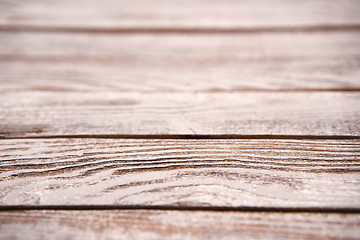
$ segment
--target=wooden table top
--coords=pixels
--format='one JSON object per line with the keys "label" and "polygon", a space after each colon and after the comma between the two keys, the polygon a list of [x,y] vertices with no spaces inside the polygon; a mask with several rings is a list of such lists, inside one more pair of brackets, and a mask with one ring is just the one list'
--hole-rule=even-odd
{"label": "wooden table top", "polygon": [[272,1],[204,0],[50,0],[0,0],[0,239],[278,239],[360,239],[360,0],[276,0]]}

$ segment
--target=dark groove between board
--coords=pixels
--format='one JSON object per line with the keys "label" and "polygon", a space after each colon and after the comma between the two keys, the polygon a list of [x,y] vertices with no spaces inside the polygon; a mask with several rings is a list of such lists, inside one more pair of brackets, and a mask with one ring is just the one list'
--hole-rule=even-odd
{"label": "dark groove between board", "polygon": [[124,26],[114,27],[76,26],[50,26],[28,25],[24,24],[20,25],[0,25],[0,31],[5,32],[35,32],[58,33],[82,33],[115,34],[242,34],[240,33],[249,34],[276,33],[307,32],[321,32],[344,31],[360,31],[360,23],[355,24],[340,24],[304,26],[285,26],[251,27],[188,27],[184,26],[172,27],[161,26],[147,27],[140,26],[136,27],[130,27]]}
{"label": "dark groove between board", "polygon": [[[64,62],[71,63],[83,62],[102,63],[100,64],[109,63],[123,63],[124,59],[118,56],[114,56],[86,55],[81,55],[77,54],[73,55],[51,55],[13,53],[0,54],[0,62],[42,62],[55,62],[60,63]],[[225,90],[229,91],[248,90],[248,91],[255,90],[277,90],[279,89],[259,88],[246,88],[243,87],[239,88],[234,88],[228,89],[214,88],[199,90],[197,91],[210,91]],[[359,89],[359,86],[354,87],[350,87],[328,88],[291,88],[295,90],[299,89],[300,91],[310,89],[318,90],[335,89],[346,90],[355,88]],[[255,62],[261,61],[268,59],[261,57],[244,57],[236,61]],[[350,56],[355,61],[360,61],[360,55],[355,53]],[[151,92],[155,92],[159,91],[162,92],[168,90],[149,90],[147,91]],[[289,59],[286,57],[284,58],[278,58],[284,60]],[[302,59],[308,58],[310,57],[302,57]],[[172,91],[178,91],[177,89]]]}
{"label": "dark groove between board", "polygon": [[161,205],[43,205],[39,206],[25,205],[15,205],[13,206],[10,205],[6,206],[0,206],[0,212],[9,211],[20,211],[43,210],[54,210],[77,211],[102,210],[157,210],[180,211],[226,211],[249,212],[272,212],[295,213],[333,213],[337,214],[341,213],[352,214],[360,214],[360,208],[340,208],[318,207],[259,207],[239,206],[235,207],[223,206],[183,206]]}
{"label": "dark groove between board", "polygon": [[298,140],[309,139],[319,140],[323,139],[326,140],[349,139],[360,139],[360,136],[336,135],[233,135],[221,134],[217,135],[187,134],[175,134],[153,135],[140,135],[114,134],[100,135],[96,134],[70,135],[50,135],[34,136],[12,137],[3,136],[12,133],[2,132],[0,135],[0,139],[40,139],[73,138],[94,138],[133,139],[294,139]]}
{"label": "dark groove between board", "polygon": [[[311,88],[281,89],[246,89],[248,88],[240,89],[214,89],[192,90],[136,90],[136,92],[149,94],[166,93],[209,93],[213,94],[230,93],[255,92],[260,93],[264,92],[265,93],[269,92],[270,93],[274,92],[275,93],[286,93],[297,92],[301,93],[312,92],[360,92],[360,88],[355,87],[353,88]],[[49,88],[31,88],[29,89],[20,89],[0,90],[0,93],[23,92],[33,91],[46,92],[72,92],[91,93],[97,91],[88,90],[84,91],[80,90],[76,90],[56,88],[51,89]],[[133,90],[123,90],[115,92],[124,93],[133,93]],[[0,55],[0,57],[0,63],[2,60]],[[101,92],[106,92],[105,90]]]}

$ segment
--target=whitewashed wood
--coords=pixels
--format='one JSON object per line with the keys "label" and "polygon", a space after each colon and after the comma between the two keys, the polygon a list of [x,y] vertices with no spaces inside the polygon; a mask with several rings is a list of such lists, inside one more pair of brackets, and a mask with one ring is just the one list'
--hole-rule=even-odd
{"label": "whitewashed wood", "polygon": [[39,239],[146,239],[277,239],[358,239],[360,226],[360,216],[356,214],[319,214],[299,213],[295,214],[271,213],[218,212],[205,212],[199,211],[189,212],[167,211],[138,211],[130,210],[128,211],[39,211],[17,212],[0,212],[0,228],[1,234],[0,239],[23,239],[25,235],[28,240]]}
{"label": "whitewashed wood", "polygon": [[115,90],[122,91],[228,91],[251,90],[309,90],[324,89],[351,90],[360,88],[360,53],[360,32],[334,32],[336,33],[278,34],[260,34],[226,35],[209,34],[205,35],[163,35],[159,36],[150,34],[129,35],[59,34],[0,33],[0,91],[38,90],[81,91]]}
{"label": "whitewashed wood", "polygon": [[359,136],[360,120],[359,116],[360,104],[360,94],[355,92],[292,92],[272,93],[260,92],[226,93],[156,93],[150,94],[110,92],[49,92],[29,91],[27,92],[9,92],[0,94],[0,132],[2,137],[41,136],[51,135],[134,134],[225,134],[255,135],[260,134],[285,135],[340,135]]}
{"label": "whitewashed wood", "polygon": [[[0,1],[0,137],[13,137],[59,135],[126,134],[229,134],[342,135],[359,136],[359,93],[345,93],[359,90],[359,1],[234,1],[185,1],[181,2],[156,0],[148,1],[51,1],[31,0],[27,1]],[[47,139],[0,140],[0,204],[66,205],[75,204],[205,206],[316,207],[355,208],[360,205],[359,140],[255,140],[247,139],[190,140],[53,138]],[[155,239],[260,239],[288,239],[359,238],[359,214],[267,213],[180,211],[116,211],[54,211],[0,212],[0,239],[102,239],[128,238]],[[276,90],[280,93],[254,93],[216,94],[217,91]],[[299,93],[299,91],[345,91],[336,93],[325,92]],[[95,35],[90,33],[122,33],[118,35]],[[199,93],[167,93],[172,91],[190,91]],[[142,94],[138,92],[164,92]]]}
{"label": "whitewashed wood", "polygon": [[1,140],[0,185],[0,205],[86,205],[91,204],[200,206],[318,207],[344,207],[355,208],[360,205],[360,149],[359,140],[283,140],[219,139],[215,140],[135,139],[45,139]]}
{"label": "whitewashed wood", "polygon": [[168,27],[175,28],[188,27],[192,28],[213,27],[227,28],[236,27],[250,28],[254,27],[289,26],[301,26],[351,24],[358,24],[360,20],[360,3],[356,0],[340,0],[336,1],[326,0],[308,0],[304,1],[286,0],[274,0],[270,2],[263,0],[248,0],[244,1],[222,0],[182,0],[180,4],[175,0],[108,0],[102,1],[90,0],[75,0],[50,1],[40,0],[14,1],[2,0],[0,6],[2,13],[0,19],[0,26],[16,26],[20,25],[31,26],[49,26],[53,28],[57,26],[76,27],[100,27],[104,28],[145,27],[152,27],[161,28]]}

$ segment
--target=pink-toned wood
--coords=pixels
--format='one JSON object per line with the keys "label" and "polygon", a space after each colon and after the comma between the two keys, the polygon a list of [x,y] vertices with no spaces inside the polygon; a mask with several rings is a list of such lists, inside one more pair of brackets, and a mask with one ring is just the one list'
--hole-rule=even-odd
{"label": "pink-toned wood", "polygon": [[260,90],[272,91],[285,90],[297,91],[302,90],[360,90],[360,84],[360,43],[360,32],[317,32],[315,33],[278,33],[217,35],[217,34],[198,35],[178,34],[161,35],[147,34],[123,34],[119,35],[97,34],[0,33],[0,92],[9,91],[39,90],[52,91],[97,91],[104,90],[153,92],[176,91],[208,92],[229,91]]}
{"label": "pink-toned wood", "polygon": [[[163,239],[358,239],[360,226],[360,214],[339,214],[342,209],[355,209],[360,205],[359,150],[359,106],[360,4],[355,0],[336,1],[314,0],[299,1],[289,0],[262,1],[202,0],[139,0],[14,1],[0,0],[0,138],[0,146],[0,239],[116,239],[120,238]],[[93,211],[85,210],[88,204],[113,205],[157,205],[178,206],[181,211],[165,210],[131,210]],[[71,205],[82,205],[83,211],[44,210],[40,211],[5,211],[4,205],[25,205],[55,205],[60,208]],[[215,212],[213,206],[235,207],[240,206],[274,207],[284,212]],[[223,139],[168,139],[168,134],[222,134]],[[98,138],[103,135],[142,135],[144,139]],[[308,207],[333,208],[332,214],[316,214]],[[183,211],[186,206],[208,206],[210,211]],[[309,213],[283,213],[293,206]],[[233,134],[248,135],[246,139],[227,139]],[[145,134],[156,134],[164,139],[145,138]],[[252,135],[287,135],[269,137]]]}
{"label": "pink-toned wood", "polygon": [[293,207],[317,207],[354,208],[360,205],[360,162],[360,140],[277,140],[245,139],[182,140],[170,139],[83,139],[45,139],[1,140],[0,153],[0,205],[87,205],[91,204],[110,205],[162,205],[185,206],[226,206]]}
{"label": "pink-toned wood", "polygon": [[360,226],[360,216],[356,214],[322,214],[300,213],[293,214],[287,213],[255,213],[233,212],[210,212],[194,211],[190,212],[168,211],[141,211],[39,211],[17,212],[0,212],[0,225],[1,239],[23,239],[25,235],[28,240],[37,239],[127,239],[266,239],[350,239],[358,239]]}
{"label": "pink-toned wood", "polygon": [[12,27],[17,26],[26,26],[23,28],[34,26],[45,26],[53,29],[61,25],[67,28],[106,28],[110,29],[131,27],[140,28],[202,28],[207,27],[214,28],[230,28],[234,27],[247,28],[287,26],[293,27],[359,24],[360,20],[360,5],[358,0],[340,0],[336,1],[322,0],[307,0],[303,1],[287,0],[275,0],[271,1],[257,0],[236,1],[230,0],[182,0],[180,5],[177,0],[107,0],[103,1],[91,0],[71,0],[53,1],[39,0],[13,1],[1,0],[0,5],[1,11],[0,26]]}
{"label": "pink-toned wood", "polygon": [[112,91],[96,92],[85,92],[20,91],[1,93],[0,98],[0,132],[3,137],[41,136],[54,135],[77,135],[128,134],[223,134],[256,135],[260,134],[283,135],[336,135],[359,136],[359,112],[360,94],[356,92],[285,92],[277,93],[255,92],[225,93],[121,93]]}

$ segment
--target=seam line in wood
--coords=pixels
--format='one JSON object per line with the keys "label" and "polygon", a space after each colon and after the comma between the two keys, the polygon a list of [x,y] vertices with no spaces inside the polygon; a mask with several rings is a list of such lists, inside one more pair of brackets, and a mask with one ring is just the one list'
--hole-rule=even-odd
{"label": "seam line in wood", "polygon": [[[292,92],[298,92],[302,93],[311,92],[360,92],[360,88],[354,88],[304,88],[290,89],[292,88],[286,89],[245,89],[247,88],[241,89],[215,89],[193,90],[137,90],[136,92],[139,93],[153,94],[162,93],[208,93],[212,94],[221,93],[229,93],[252,92],[277,92],[281,93]],[[84,91],[56,89],[54,90],[43,89],[39,88],[40,89],[32,89],[29,91],[48,92],[79,92],[86,93],[99,92],[97,91]],[[0,93],[19,92],[26,92],[30,90],[25,89],[23,90],[21,89],[19,90],[0,90]],[[115,92],[124,93],[132,93],[136,91],[128,90],[120,90]],[[1,55],[0,57],[0,62],[3,60]],[[106,90],[101,92],[107,92]],[[114,92],[113,90],[110,92]]]}
{"label": "seam line in wood", "polygon": [[0,139],[41,139],[64,138],[99,138],[138,139],[294,139],[301,140],[306,139],[323,140],[350,139],[360,139],[360,136],[336,135],[229,135],[225,134],[215,135],[189,134],[175,134],[153,135],[130,135],[124,134],[114,135],[116,134],[98,135],[94,134],[94,135],[49,135],[35,136],[13,137],[8,137],[3,135],[12,133],[0,133]]}
{"label": "seam line in wood", "polygon": [[45,32],[49,33],[53,32],[56,33],[60,32],[65,33],[77,33],[122,34],[242,34],[240,33],[249,34],[276,33],[303,32],[322,32],[345,31],[360,31],[360,24],[342,24],[324,25],[302,26],[275,26],[253,27],[188,27],[184,26],[172,27],[156,27],[158,26],[150,27],[131,27],[123,26],[115,27],[71,26],[47,26],[25,25],[0,25],[0,31],[5,32]]}
{"label": "seam line in wood", "polygon": [[318,207],[293,207],[295,208],[287,207],[259,207],[239,206],[235,207],[223,206],[182,206],[160,205],[150,205],[152,206],[144,205],[43,205],[39,206],[27,205],[9,205],[7,206],[0,206],[0,212],[9,211],[21,211],[44,210],[53,210],[76,211],[103,210],[157,210],[180,211],[226,211],[249,212],[273,212],[296,213],[333,213],[360,214],[360,208],[340,208]]}

